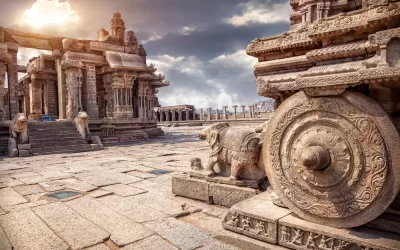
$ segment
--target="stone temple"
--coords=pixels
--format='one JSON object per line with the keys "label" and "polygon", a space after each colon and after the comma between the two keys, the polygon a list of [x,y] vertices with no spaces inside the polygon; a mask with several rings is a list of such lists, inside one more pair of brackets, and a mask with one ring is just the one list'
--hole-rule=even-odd
{"label": "stone temple", "polygon": [[[0,27],[0,120],[12,120],[17,113],[24,113],[30,121],[41,121],[43,117],[47,119],[72,120],[82,111],[86,112],[89,118],[89,125],[91,133],[101,137],[103,141],[127,141],[162,134],[162,130],[157,129],[154,107],[158,105],[157,93],[159,88],[170,85],[164,76],[156,73],[156,68],[152,65],[146,65],[146,52],[142,44],[138,43],[134,31],[126,31],[124,22],[120,13],[115,13],[111,21],[110,32],[102,28],[98,33],[98,40],[80,40],[61,37],[53,37],[37,34],[28,33]],[[18,65],[17,56],[19,47],[31,48],[51,51],[51,55],[43,54],[36,58],[32,58],[26,67]],[[25,77],[18,82],[17,78],[17,72],[28,72]],[[8,77],[8,92],[4,93],[4,81],[6,72]],[[50,127],[52,122],[45,125]],[[32,127],[39,125],[35,123]]]}

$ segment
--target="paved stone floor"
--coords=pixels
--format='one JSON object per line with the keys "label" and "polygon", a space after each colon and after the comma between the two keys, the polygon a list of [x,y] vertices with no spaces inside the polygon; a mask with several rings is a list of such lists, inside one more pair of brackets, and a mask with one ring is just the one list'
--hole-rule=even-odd
{"label": "paved stone floor", "polygon": [[[221,218],[228,209],[176,196],[171,193],[171,180],[172,176],[189,170],[189,160],[194,157],[201,157],[205,162],[209,149],[207,143],[197,138],[201,127],[184,128],[165,128],[166,135],[157,139],[125,145],[108,147],[103,151],[75,154],[64,154],[32,157],[28,158],[0,158],[0,250],[41,250],[88,249],[92,250],[121,249],[136,249],[141,250],[158,249],[277,249],[263,243],[223,230],[221,224]],[[58,191],[73,191],[80,194],[61,200],[44,196]]]}

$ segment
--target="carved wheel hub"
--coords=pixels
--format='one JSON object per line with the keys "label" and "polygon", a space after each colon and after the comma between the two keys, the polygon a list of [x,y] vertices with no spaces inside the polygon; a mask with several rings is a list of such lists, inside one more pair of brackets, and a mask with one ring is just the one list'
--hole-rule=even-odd
{"label": "carved wheel hub", "polygon": [[335,227],[355,227],[366,223],[374,219],[382,213],[394,199],[399,190],[400,158],[395,154],[390,154],[400,148],[400,142],[398,133],[384,111],[371,99],[360,94],[347,92],[340,97],[327,97],[311,98],[306,96],[303,92],[299,92],[288,99],[277,109],[268,126],[263,149],[263,155],[268,177],[274,190],[285,205],[302,218],[311,221],[321,223]]}

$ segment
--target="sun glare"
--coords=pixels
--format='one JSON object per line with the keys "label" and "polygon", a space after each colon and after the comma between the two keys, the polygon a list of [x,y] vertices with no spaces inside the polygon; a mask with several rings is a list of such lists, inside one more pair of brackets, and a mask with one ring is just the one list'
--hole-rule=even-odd
{"label": "sun glare", "polygon": [[79,23],[79,17],[77,13],[73,10],[68,2],[60,2],[60,0],[37,0],[30,9],[24,11],[20,21],[21,25],[27,25],[31,26],[35,28],[41,28],[51,26],[62,26],[71,23]]}

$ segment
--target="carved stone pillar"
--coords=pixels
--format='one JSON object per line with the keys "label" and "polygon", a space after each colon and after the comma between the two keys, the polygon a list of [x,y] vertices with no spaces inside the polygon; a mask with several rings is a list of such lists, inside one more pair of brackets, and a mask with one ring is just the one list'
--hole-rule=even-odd
{"label": "carved stone pillar", "polygon": [[203,109],[202,107],[200,110],[200,120],[204,120],[204,116]]}
{"label": "carved stone pillar", "polygon": [[57,76],[58,92],[58,101],[59,119],[65,119],[66,117],[66,100],[67,92],[65,80],[65,75],[63,70],[61,66],[61,60],[57,58],[56,63]]}
{"label": "carved stone pillar", "polygon": [[182,109],[178,109],[179,119],[179,121],[182,121]]}
{"label": "carved stone pillar", "polygon": [[86,64],[85,67],[84,76],[85,82],[83,88],[83,98],[82,96],[84,110],[86,111],[90,118],[98,118],[99,116],[99,109],[96,98],[97,96],[96,80],[96,76],[95,65],[93,64]]}
{"label": "carved stone pillar", "polygon": [[192,113],[193,111],[193,121],[197,120],[196,119],[196,109],[193,108]]}
{"label": "carved stone pillar", "polygon": [[176,121],[176,110],[171,110],[172,120],[172,121]]}
{"label": "carved stone pillar", "polygon": [[216,109],[216,120],[219,120],[219,109]]}
{"label": "carved stone pillar", "polygon": [[160,122],[164,122],[164,111],[162,110],[159,111],[160,115]]}
{"label": "carved stone pillar", "polygon": [[211,107],[207,109],[208,115],[208,120],[211,121],[212,119],[212,108]]}
{"label": "carved stone pillar", "polygon": [[233,106],[234,112],[234,118],[236,121],[237,117],[237,107],[239,106],[235,105]]}
{"label": "carved stone pillar", "polygon": [[166,121],[169,122],[170,120],[170,111],[169,110],[165,110],[166,117]]}
{"label": "carved stone pillar", "polygon": [[4,108],[4,95],[5,91],[4,86],[5,80],[6,66],[4,63],[0,61],[0,121],[1,121],[5,120],[6,112]]}
{"label": "carved stone pillar", "polygon": [[43,95],[44,101],[44,113],[47,115],[51,115],[55,116],[57,113],[57,94],[56,89],[55,82],[50,80],[47,80],[44,85],[44,91]]}
{"label": "carved stone pillar", "polygon": [[31,75],[31,82],[29,86],[30,106],[29,120],[30,119],[37,120],[41,120],[42,110],[42,80],[35,79],[35,75]]}
{"label": "carved stone pillar", "polygon": [[134,83],[134,78],[136,77],[136,73],[124,72],[112,72],[112,82],[111,86],[114,98],[113,104],[114,102],[113,117],[115,118],[128,119],[133,118],[132,92],[132,88]]}
{"label": "carved stone pillar", "polygon": [[228,106],[223,106],[223,119],[226,120],[227,120],[227,110]]}
{"label": "carved stone pillar", "polygon": [[190,120],[190,109],[186,108],[185,110],[186,114],[185,117],[186,115],[185,120],[188,121]]}
{"label": "carved stone pillar", "polygon": [[62,67],[65,73],[67,90],[67,96],[66,119],[74,119],[82,109],[82,76],[83,78],[82,71],[83,66],[82,62],[74,60],[66,60],[61,62]]}
{"label": "carved stone pillar", "polygon": [[242,105],[241,108],[242,108],[243,118],[245,119],[246,118],[245,109],[246,105]]}
{"label": "carved stone pillar", "polygon": [[18,65],[17,58],[18,48],[18,44],[15,44],[7,43],[9,54],[11,54],[11,62],[7,64],[8,87],[9,97],[10,106],[9,108],[11,113],[10,114],[10,119],[13,119],[13,115],[19,113],[19,98],[17,93],[18,85]]}

